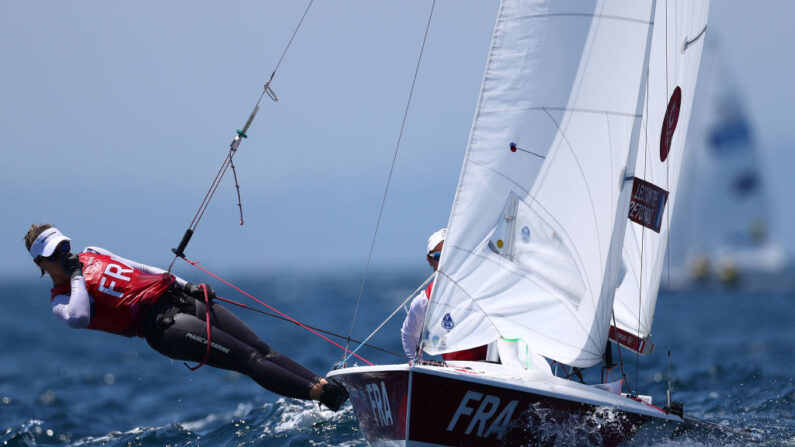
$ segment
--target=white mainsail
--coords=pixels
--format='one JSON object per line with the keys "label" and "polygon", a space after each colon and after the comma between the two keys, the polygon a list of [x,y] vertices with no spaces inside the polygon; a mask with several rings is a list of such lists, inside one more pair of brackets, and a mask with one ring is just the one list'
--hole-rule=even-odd
{"label": "white mainsail", "polygon": [[[623,258],[626,272],[616,292],[614,308],[617,327],[641,339],[647,339],[650,335],[668,240],[671,213],[676,201],[680,170],[685,153],[685,144],[707,23],[709,0],[662,0],[657,4],[649,65],[648,83],[640,143],[635,169],[635,176],[669,192],[658,231],[630,222],[625,235]],[[662,144],[666,131],[671,132],[668,145]],[[670,111],[674,107],[679,110],[675,117]],[[663,123],[667,116],[671,121]]]}
{"label": "white mainsail", "polygon": [[426,321],[422,348],[431,355],[479,346],[495,340],[521,340],[536,353],[570,365],[587,367],[600,361],[606,344],[621,252],[641,118],[654,8],[654,0],[550,1],[504,0],[501,4],[475,116]]}

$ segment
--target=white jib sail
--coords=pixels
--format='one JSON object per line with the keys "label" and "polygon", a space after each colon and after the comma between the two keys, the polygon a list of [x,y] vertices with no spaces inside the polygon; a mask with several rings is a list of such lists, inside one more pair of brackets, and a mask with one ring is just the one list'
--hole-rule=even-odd
{"label": "white jib sail", "polygon": [[632,176],[645,88],[645,75],[652,27],[653,1],[538,1],[504,0],[500,7],[479,99],[422,339],[425,352],[436,354],[483,345],[498,339],[523,341],[535,353],[575,366],[591,366],[600,360],[606,344],[631,185],[624,177]]}
{"label": "white jib sail", "polygon": [[[625,236],[623,259],[626,271],[616,292],[614,307],[617,327],[646,340],[650,335],[667,245],[672,211],[675,204],[679,174],[685,149],[686,138],[707,23],[709,0],[658,0],[649,64],[648,85],[640,143],[635,169],[635,176],[669,192],[658,232],[630,221]],[[672,132],[669,146],[661,143],[665,132]],[[678,107],[678,114],[672,113]],[[663,122],[667,115],[669,122]]]}

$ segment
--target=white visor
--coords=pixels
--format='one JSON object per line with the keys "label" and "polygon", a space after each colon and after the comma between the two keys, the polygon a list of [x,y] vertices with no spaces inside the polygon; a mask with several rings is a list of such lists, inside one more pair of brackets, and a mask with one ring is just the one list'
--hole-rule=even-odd
{"label": "white visor", "polygon": [[440,242],[444,241],[446,237],[446,231],[448,230],[445,228],[439,230],[434,233],[429,237],[428,242],[426,254],[430,254],[433,250]]}
{"label": "white visor", "polygon": [[46,230],[40,234],[31,246],[29,251],[34,261],[38,256],[47,257],[51,256],[60,243],[64,241],[70,241],[70,238],[63,235],[57,228],[53,227]]}

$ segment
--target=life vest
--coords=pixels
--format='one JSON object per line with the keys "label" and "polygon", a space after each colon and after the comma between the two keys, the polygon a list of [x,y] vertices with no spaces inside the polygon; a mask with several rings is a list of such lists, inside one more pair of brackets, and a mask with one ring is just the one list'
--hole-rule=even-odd
{"label": "life vest", "polygon": [[[447,361],[461,360],[462,361],[482,361],[486,360],[488,347],[486,344],[482,346],[465,350],[447,353],[442,354],[443,359]],[[433,283],[432,281],[425,290],[426,298],[430,299]]]}
{"label": "life vest", "polygon": [[[147,274],[126,265],[105,255],[85,251],[79,255],[87,290],[92,299],[92,315],[88,328],[131,337],[138,335],[140,321],[153,304],[162,296],[174,281],[174,277],[168,273],[158,274]],[[71,293],[71,283],[67,282],[51,289],[51,301],[58,295]]]}

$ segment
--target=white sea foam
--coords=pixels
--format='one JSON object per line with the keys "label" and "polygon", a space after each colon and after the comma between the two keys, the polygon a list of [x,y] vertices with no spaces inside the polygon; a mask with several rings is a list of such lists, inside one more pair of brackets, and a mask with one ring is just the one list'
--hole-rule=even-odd
{"label": "white sea foam", "polygon": [[264,433],[287,433],[309,429],[319,423],[340,421],[345,413],[353,410],[348,402],[339,412],[334,412],[324,407],[319,407],[316,401],[304,401],[287,398],[280,398],[272,403],[266,403],[259,408],[249,403],[240,403],[234,411],[225,413],[211,413],[201,419],[190,421],[180,422],[179,426],[191,432],[200,432],[211,428],[215,424],[231,422],[237,420],[250,419],[255,412],[272,412],[260,427]]}
{"label": "white sea foam", "polygon": [[348,403],[340,412],[334,412],[324,407],[318,406],[316,402],[293,400],[295,399],[279,398],[275,404],[277,411],[274,417],[274,423],[270,428],[275,433],[287,432],[298,429],[307,429],[321,422],[330,421],[337,421],[341,419],[343,413],[352,409]]}
{"label": "white sea foam", "polygon": [[235,410],[231,412],[217,414],[215,413],[211,413],[201,419],[193,421],[180,422],[179,425],[186,430],[194,432],[198,432],[215,422],[222,421],[230,421],[234,419],[240,419],[245,417],[250,414],[254,407],[254,405],[249,403],[238,403],[238,404]]}
{"label": "white sea foam", "polygon": [[[333,444],[337,447],[359,447],[363,445],[368,445],[362,440],[350,440],[337,444]],[[326,446],[329,444],[325,441],[319,441],[309,440],[309,444],[313,446]]]}
{"label": "white sea foam", "polygon": [[164,427],[148,427],[144,428],[140,427],[136,427],[126,432],[117,431],[113,431],[101,437],[93,437],[89,436],[85,438],[74,441],[71,445],[73,446],[94,445],[104,445],[112,441],[125,435],[139,435],[145,433],[159,430]]}
{"label": "white sea foam", "polygon": [[[226,413],[216,414],[212,413],[201,419],[195,421],[181,422],[176,425],[185,430],[193,432],[197,432],[217,421],[226,422],[236,419],[240,419],[249,415],[254,407],[252,404],[246,404],[240,403],[234,411]],[[99,437],[95,437],[89,436],[85,438],[74,441],[71,446],[105,445],[112,441],[127,435],[140,435],[151,432],[155,432],[167,429],[173,425],[169,424],[164,426],[136,427],[125,432],[119,431],[113,431]],[[42,421],[37,421],[40,425]]]}

